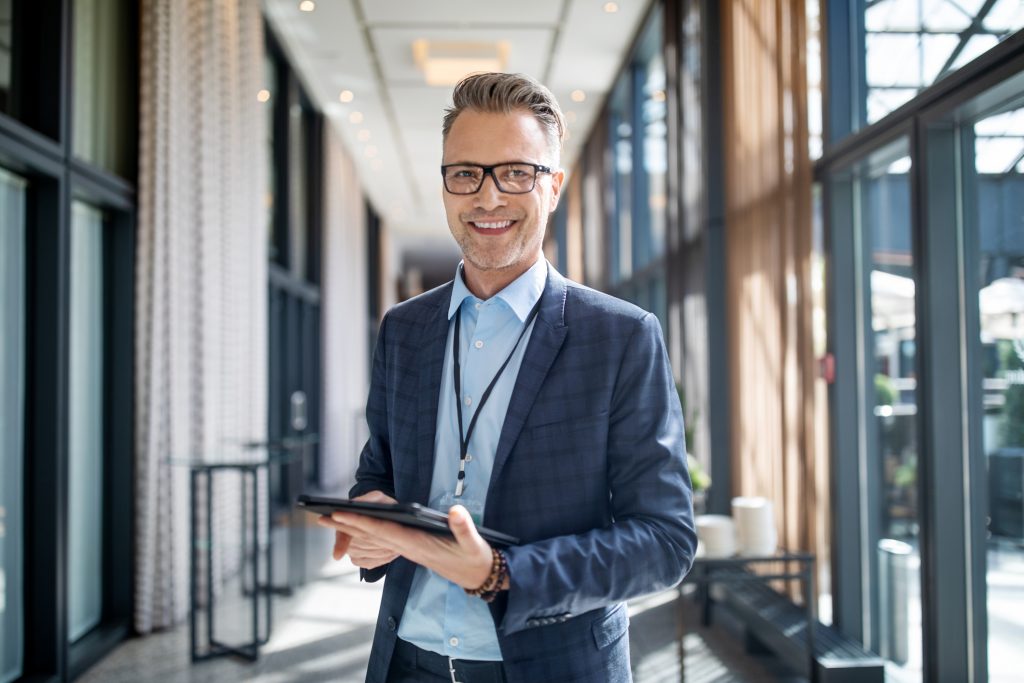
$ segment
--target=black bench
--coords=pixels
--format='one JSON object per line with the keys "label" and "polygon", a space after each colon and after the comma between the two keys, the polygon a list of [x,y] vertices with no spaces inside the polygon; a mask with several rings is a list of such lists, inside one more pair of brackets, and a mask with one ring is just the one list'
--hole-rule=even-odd
{"label": "black bench", "polygon": [[[763,582],[755,580],[737,580],[743,575],[753,579],[753,573],[746,569],[737,567],[723,567],[715,570],[716,574],[721,573],[725,590],[723,602],[744,625],[749,646],[751,642],[762,645],[795,671],[821,683],[883,683],[885,678],[884,661],[877,655],[866,651],[860,644],[814,619],[813,645],[816,678],[811,675],[807,646],[807,613],[804,607],[799,606]],[[731,573],[733,580],[726,579]]]}

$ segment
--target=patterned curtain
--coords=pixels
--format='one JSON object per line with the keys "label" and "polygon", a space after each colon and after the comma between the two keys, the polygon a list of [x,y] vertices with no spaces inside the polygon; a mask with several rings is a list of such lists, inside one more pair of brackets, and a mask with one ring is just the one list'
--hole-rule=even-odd
{"label": "patterned curtain", "polygon": [[815,513],[827,505],[826,453],[821,450],[816,395],[817,372],[813,349],[811,259],[812,255],[811,178],[807,131],[806,21],[804,0],[739,0],[722,4],[726,176],[727,286],[731,376],[734,491],[737,495],[765,496],[773,501],[781,546],[816,551],[822,561],[827,548],[821,547],[823,517]]}
{"label": "patterned curtain", "polygon": [[[240,456],[241,441],[266,439],[267,325],[264,116],[255,95],[262,86],[263,50],[262,20],[258,0],[141,0],[139,213],[137,247],[135,444],[137,509],[135,625],[140,634],[171,625],[187,614],[189,582],[189,498],[187,462]],[[238,534],[239,481],[219,476],[214,492],[214,525],[216,534]],[[220,555],[215,558],[215,576],[221,576],[237,565],[238,556]],[[202,511],[204,500],[194,501]]]}

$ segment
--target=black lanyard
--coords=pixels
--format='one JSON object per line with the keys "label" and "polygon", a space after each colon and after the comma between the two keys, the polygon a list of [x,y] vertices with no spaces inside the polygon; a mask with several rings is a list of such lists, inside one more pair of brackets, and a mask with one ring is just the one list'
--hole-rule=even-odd
{"label": "black lanyard", "polygon": [[483,407],[502,374],[510,362],[525,334],[538,314],[541,302],[539,298],[527,318],[516,342],[508,356],[486,388],[478,404],[464,436],[463,429],[460,352],[461,340],[460,336],[461,306],[457,309],[452,349],[454,384],[460,443],[460,461],[455,496],[460,498],[465,489],[465,468],[470,440]]}

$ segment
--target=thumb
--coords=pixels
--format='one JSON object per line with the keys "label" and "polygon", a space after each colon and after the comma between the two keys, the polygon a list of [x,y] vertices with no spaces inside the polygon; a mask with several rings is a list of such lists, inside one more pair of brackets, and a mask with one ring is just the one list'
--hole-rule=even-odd
{"label": "thumb", "polygon": [[467,509],[460,505],[455,505],[449,510],[448,517],[449,526],[458,544],[463,547],[474,548],[478,547],[483,542]]}

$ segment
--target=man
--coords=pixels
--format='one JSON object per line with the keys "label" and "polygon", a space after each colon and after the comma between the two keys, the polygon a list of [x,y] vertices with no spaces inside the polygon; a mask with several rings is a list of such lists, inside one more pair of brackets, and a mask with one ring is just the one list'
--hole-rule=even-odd
{"label": "man", "polygon": [[[696,545],[680,408],[659,325],[653,314],[563,279],[541,256],[546,220],[556,206],[564,176],[558,165],[564,119],[550,91],[522,75],[489,73],[469,76],[457,86],[443,125],[442,193],[450,229],[464,256],[453,282],[392,308],[382,323],[374,360],[367,414],[370,431],[351,494],[362,500],[415,502],[448,511],[453,540],[361,515],[337,513],[320,521],[336,530],[335,560],[347,553],[369,582],[387,575],[367,676],[373,683],[507,681],[511,683],[630,680],[625,599],[674,586],[690,568]],[[481,524],[521,539],[521,544],[500,550],[490,547],[476,531]]]}

